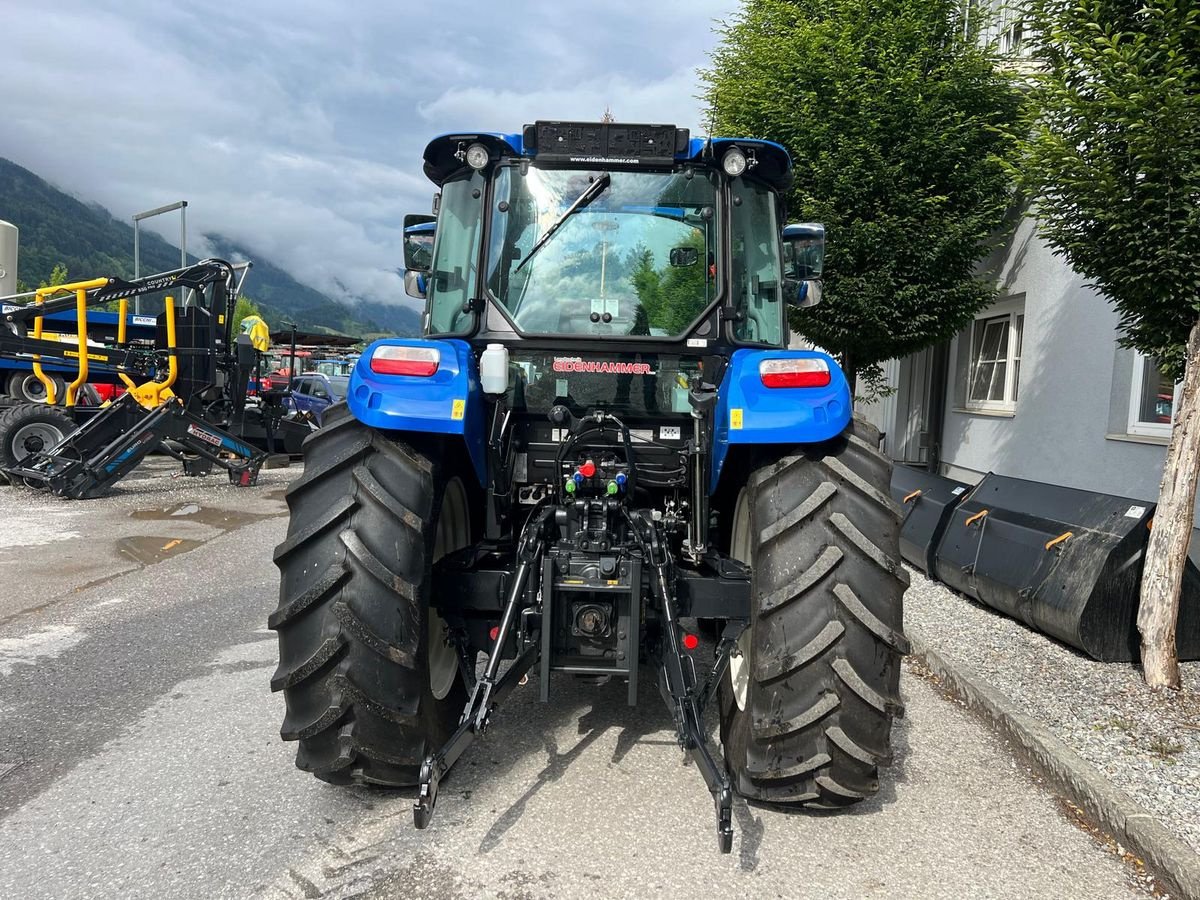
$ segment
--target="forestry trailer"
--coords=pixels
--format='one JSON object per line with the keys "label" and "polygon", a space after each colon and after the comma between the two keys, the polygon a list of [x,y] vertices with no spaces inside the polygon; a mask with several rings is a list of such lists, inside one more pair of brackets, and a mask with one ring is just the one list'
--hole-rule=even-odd
{"label": "forestry trailer", "polygon": [[[153,452],[160,449],[182,462],[185,475],[206,475],[216,466],[225,469],[233,485],[254,485],[266,454],[248,442],[248,435],[264,435],[270,448],[284,411],[279,399],[263,398],[252,411],[247,408],[246,388],[257,357],[247,335],[233,335],[233,313],[241,281],[236,266],[211,258],[184,268],[128,281],[113,276],[36,290],[28,303],[6,305],[0,317],[0,359],[28,364],[44,391],[44,402],[18,403],[0,412],[0,473],[15,485],[24,485],[76,500],[102,496]],[[130,339],[128,299],[165,293],[162,312],[157,316],[154,341]],[[114,401],[99,407],[78,403],[90,377],[99,372],[122,381],[128,390]],[[93,341],[88,319],[93,307],[117,303],[115,341]],[[73,311],[71,342],[46,337],[44,327],[54,313]],[[52,367],[75,374],[60,398],[59,387],[65,380],[46,369]]]}
{"label": "forestry trailer", "polygon": [[[328,410],[323,428],[306,439],[304,475],[289,488],[290,530],[274,556],[281,573],[280,604],[269,620],[279,637],[280,661],[271,685],[287,697],[282,738],[299,742],[297,765],[325,781],[413,787],[417,828],[430,822],[441,782],[519,683],[548,701],[559,678],[616,679],[636,704],[643,662],[672,714],[679,742],[712,793],[719,847],[730,851],[733,796],[788,806],[843,808],[875,793],[899,699],[904,574],[898,550],[899,519],[877,433],[852,417],[851,391],[837,364],[825,353],[788,348],[787,308],[817,303],[824,231],[814,224],[781,233],[792,160],[780,145],[756,139],[694,139],[676,126],[539,122],[518,133],[459,133],[435,138],[424,151],[424,171],[439,189],[433,259],[407,258],[406,289],[425,300],[422,338],[375,341],[355,364],[346,402]],[[697,620],[717,630],[712,666],[698,664]],[[721,750],[709,749],[703,716],[710,701],[719,707]]]}

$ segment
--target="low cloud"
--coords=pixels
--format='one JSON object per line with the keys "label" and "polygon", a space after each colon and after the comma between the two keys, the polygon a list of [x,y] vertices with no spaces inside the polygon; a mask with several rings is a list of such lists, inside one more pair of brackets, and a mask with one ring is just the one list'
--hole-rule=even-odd
{"label": "low cloud", "polygon": [[[738,0],[658,3],[615,0],[603,6],[582,2],[375,4],[249,0],[233,7],[208,0],[181,5],[138,0],[65,0],[48,12],[43,4],[11,4],[4,13],[6,56],[0,156],[7,156],[85,200],[100,202],[120,218],[177,199],[187,199],[190,234],[222,234],[332,296],[401,302],[400,237],[403,214],[427,211],[434,188],[421,175],[421,151],[429,138],[442,131],[468,129],[514,131],[538,117],[598,119],[607,106],[625,121],[667,121],[697,129],[701,115],[696,71],[715,42],[714,20],[734,13]],[[175,241],[178,227],[164,221],[146,224]]]}

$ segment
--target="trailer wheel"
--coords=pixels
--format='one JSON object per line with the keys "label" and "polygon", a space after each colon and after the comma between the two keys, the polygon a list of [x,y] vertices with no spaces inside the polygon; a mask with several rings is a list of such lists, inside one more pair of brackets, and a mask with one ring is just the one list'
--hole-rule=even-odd
{"label": "trailer wheel", "polygon": [[456,726],[467,699],[455,649],[447,646],[445,626],[429,606],[431,564],[441,555],[469,544],[471,533],[468,496],[461,478],[447,475],[438,461],[357,422],[343,403],[330,408],[323,428],[304,441],[305,472],[286,492],[290,515],[288,535],[273,555],[281,574],[280,603],[267,624],[278,632],[280,660],[271,689],[284,692],[287,709],[280,736],[299,742],[296,765],[328,782],[407,786],[415,784],[423,757],[443,742]]}
{"label": "trailer wheel", "polygon": [[721,685],[721,733],[727,767],[740,794],[758,801],[840,809],[878,791],[878,766],[889,761],[892,717],[904,714],[899,695],[900,658],[909,648],[902,631],[902,596],[909,579],[899,563],[899,510],[889,496],[890,464],[878,451],[871,427],[856,419],[842,435],[820,446],[797,448],[756,468],[738,497],[733,522],[730,553],[752,566],[752,618]]}
{"label": "trailer wheel", "polygon": [[[7,381],[7,394],[20,403],[45,403],[47,399],[47,390],[40,380],[31,372],[16,371],[10,374]],[[62,376],[52,373],[47,373],[55,387],[57,403],[61,403],[65,397],[66,385]]]}
{"label": "trailer wheel", "polygon": [[27,403],[13,406],[0,413],[0,469],[11,467],[28,455],[55,445],[77,428],[74,421],[59,409],[40,403]]}

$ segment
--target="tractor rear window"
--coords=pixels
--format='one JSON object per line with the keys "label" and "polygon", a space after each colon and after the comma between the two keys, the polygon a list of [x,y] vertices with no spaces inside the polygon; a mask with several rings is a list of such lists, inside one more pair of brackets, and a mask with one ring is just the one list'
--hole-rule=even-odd
{"label": "tractor rear window", "polygon": [[498,170],[493,198],[492,225],[487,268],[487,287],[523,333],[574,335],[619,335],[679,337],[717,297],[719,245],[715,176],[709,173],[590,172],[577,170],[547,170],[509,166]]}

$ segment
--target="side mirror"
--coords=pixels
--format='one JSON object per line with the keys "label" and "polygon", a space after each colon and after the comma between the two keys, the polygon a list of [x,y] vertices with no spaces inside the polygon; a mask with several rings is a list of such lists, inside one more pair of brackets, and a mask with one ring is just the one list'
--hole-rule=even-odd
{"label": "side mirror", "polygon": [[785,276],[799,280],[818,280],[822,277],[825,241],[825,226],[818,223],[787,224],[782,233],[784,272]]}
{"label": "side mirror", "polygon": [[404,276],[404,284],[406,293],[410,296],[415,298],[422,299],[426,298],[427,280],[425,272],[412,269],[406,269]]}
{"label": "side mirror", "polygon": [[798,279],[785,277],[785,295],[788,299],[789,305],[799,308],[807,308],[817,306],[822,301],[822,282],[818,279]]}
{"label": "side mirror", "polygon": [[436,230],[436,219],[432,216],[421,214],[409,214],[404,217],[404,234],[403,249],[405,269],[427,272],[431,269],[433,244]]}
{"label": "side mirror", "polygon": [[684,246],[672,248],[669,254],[669,262],[671,267],[687,267],[695,264],[698,260],[698,250],[693,247]]}

